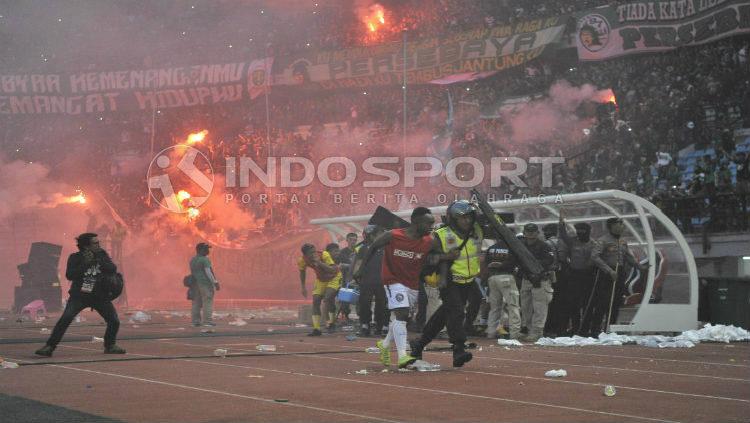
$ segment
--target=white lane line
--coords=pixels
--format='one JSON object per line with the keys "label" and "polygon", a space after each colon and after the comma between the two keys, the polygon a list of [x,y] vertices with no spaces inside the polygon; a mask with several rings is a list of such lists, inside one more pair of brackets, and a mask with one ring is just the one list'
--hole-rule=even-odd
{"label": "white lane line", "polygon": [[[513,378],[539,381],[557,383],[565,383],[590,386],[599,387],[604,387],[606,384],[551,378],[517,375],[495,372],[473,371],[462,368],[460,372],[482,375]],[[734,401],[750,403],[750,400],[701,394],[696,394],[672,391],[668,391],[619,385],[612,385],[621,390],[629,390],[670,395],[692,397],[716,400]],[[311,358],[359,362],[373,364],[380,364],[380,361],[374,361],[350,359],[338,357],[329,357],[322,355],[320,356],[308,356]]]}
{"label": "white lane line", "polygon": [[191,360],[189,359],[184,361],[213,365],[240,368],[251,370],[263,371],[326,379],[342,382],[349,382],[417,391],[438,394],[512,403],[531,406],[551,408],[584,413],[639,420],[667,423],[680,423],[676,421],[617,413],[565,406],[546,403],[528,401],[516,400],[505,398],[434,389],[412,386],[379,382],[367,381],[363,380],[296,372],[284,370],[261,368],[250,366],[235,365],[226,363],[208,362],[200,360]]}
{"label": "white lane line", "polygon": [[374,421],[394,423],[400,423],[401,421],[386,419],[369,415],[345,412],[343,411],[289,402],[281,403],[271,399],[206,388],[162,381],[160,380],[143,378],[125,375],[117,373],[105,372],[62,365],[52,365],[56,367],[76,371],[108,376],[161,385],[188,390],[210,393],[238,398],[247,399],[281,406],[285,406],[341,415]]}
{"label": "white lane line", "polygon": [[[638,369],[622,368],[606,366],[590,365],[562,363],[557,362],[537,361],[503,358],[481,356],[474,353],[474,358],[525,363],[540,364],[552,366],[563,366],[587,368],[602,370],[620,371],[642,373],[662,375],[711,379],[746,383],[750,383],[750,379],[738,378],[733,378],[717,376],[666,372],[652,370]],[[333,348],[346,348],[339,345],[334,345],[308,342],[303,345],[312,345]],[[298,343],[290,341],[276,340],[279,343],[285,343],[297,345]],[[427,351],[423,354],[438,354],[440,353]],[[201,346],[196,344],[186,344],[184,345]],[[255,338],[245,338],[248,339],[257,339]],[[234,344],[238,346],[243,344]],[[230,344],[225,346],[232,346]]]}
{"label": "white lane line", "polygon": [[733,367],[750,368],[750,365],[736,364],[688,360],[673,359],[649,357],[602,354],[591,353],[572,351],[563,351],[537,348],[533,348],[534,351],[573,355],[589,356],[613,358],[619,358],[639,360],[643,360],[664,361],[680,363],[691,364],[711,365]]}
{"label": "white lane line", "polygon": [[[668,395],[683,396],[716,400],[744,402],[750,403],[750,400],[702,394],[697,394],[673,391],[669,391],[620,385],[612,385],[619,389],[656,393]],[[505,373],[475,371],[462,369],[462,372],[467,373],[504,377],[560,383],[566,383],[599,387],[604,387],[605,384],[568,380],[509,374]],[[305,357],[343,361],[357,362],[373,364],[380,364],[380,361],[366,360],[360,360],[348,358],[336,357],[331,357],[323,355],[316,356],[312,355],[305,355]],[[198,347],[209,347],[193,344],[184,344],[176,342],[168,342],[177,345],[182,345]],[[237,351],[246,352],[251,352],[255,350],[236,348]]]}
{"label": "white lane line", "polygon": [[[535,406],[551,408],[577,412],[648,421],[667,423],[681,423],[676,421],[625,414],[558,405],[554,404],[519,400],[458,392],[426,388],[404,385],[367,381],[362,380],[297,372],[286,370],[282,370],[215,362],[191,359],[177,359],[180,361],[210,365],[237,368],[258,371],[263,371],[280,374],[319,378],[344,382],[349,382],[360,383],[393,388],[398,388],[417,391],[448,395],[520,404],[530,406]],[[157,356],[142,354],[133,354],[135,355],[157,357]],[[79,349],[88,349],[80,347],[73,347]],[[76,370],[84,370],[82,369],[72,368]],[[134,377],[124,376],[128,378]]]}
{"label": "white lane line", "polygon": [[539,361],[526,360],[480,356],[474,355],[475,358],[489,360],[504,361],[540,364],[555,366],[582,367],[582,368],[603,369],[609,370],[630,372],[643,373],[662,375],[688,377],[712,379],[726,381],[734,381],[746,383],[750,383],[750,379],[732,378],[716,376],[666,372],[648,370],[621,368],[608,366],[588,365]]}

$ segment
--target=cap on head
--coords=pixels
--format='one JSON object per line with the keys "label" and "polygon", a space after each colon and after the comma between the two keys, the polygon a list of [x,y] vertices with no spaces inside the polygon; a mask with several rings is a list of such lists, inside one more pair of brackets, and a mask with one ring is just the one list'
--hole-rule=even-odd
{"label": "cap on head", "polygon": [[553,236],[557,235],[558,231],[558,225],[555,223],[551,223],[553,224],[548,224],[544,226],[543,226],[542,230],[545,236]]}
{"label": "cap on head", "polygon": [[524,233],[534,233],[539,231],[538,227],[536,224],[532,223],[526,223],[528,224],[524,225],[523,230]]}
{"label": "cap on head", "polygon": [[608,218],[606,221],[606,226],[609,228],[614,225],[618,223],[623,223],[622,219],[615,217],[611,217],[613,218]]}
{"label": "cap on head", "polygon": [[207,243],[203,242],[199,242],[201,243],[196,244],[196,250],[198,253],[203,252],[207,252],[212,247]]}
{"label": "cap on head", "polygon": [[589,231],[591,230],[591,226],[587,223],[583,222],[579,222],[574,225],[574,227],[576,230],[585,231]]}

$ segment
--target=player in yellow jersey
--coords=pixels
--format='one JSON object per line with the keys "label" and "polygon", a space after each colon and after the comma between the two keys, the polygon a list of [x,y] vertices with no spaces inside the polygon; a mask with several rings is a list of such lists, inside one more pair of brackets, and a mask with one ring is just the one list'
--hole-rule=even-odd
{"label": "player in yellow jersey", "polygon": [[325,315],[327,318],[327,328],[329,333],[334,331],[335,313],[335,296],[341,284],[342,274],[339,268],[328,251],[318,252],[313,244],[304,244],[301,249],[303,255],[298,260],[298,267],[300,274],[300,280],[303,297],[307,298],[307,290],[305,285],[307,268],[311,268],[315,271],[316,278],[313,289],[312,319],[313,329],[309,336],[321,336],[321,302],[325,299]]}

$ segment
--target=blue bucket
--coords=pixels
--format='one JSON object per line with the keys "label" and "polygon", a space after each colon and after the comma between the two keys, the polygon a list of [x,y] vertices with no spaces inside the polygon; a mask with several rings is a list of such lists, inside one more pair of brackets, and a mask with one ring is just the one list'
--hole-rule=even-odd
{"label": "blue bucket", "polygon": [[338,290],[337,299],[341,302],[353,304],[358,304],[359,294],[357,290],[350,288],[342,288]]}

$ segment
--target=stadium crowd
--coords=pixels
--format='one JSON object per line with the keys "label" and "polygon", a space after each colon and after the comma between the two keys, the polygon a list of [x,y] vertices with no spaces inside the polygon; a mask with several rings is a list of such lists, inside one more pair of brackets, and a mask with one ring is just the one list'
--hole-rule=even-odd
{"label": "stadium crowd", "polygon": [[[748,143],[734,131],[750,127],[750,90],[748,54],[750,36],[737,36],[701,46],[598,62],[578,62],[573,48],[543,55],[530,63],[475,81],[444,85],[409,85],[404,106],[401,86],[383,86],[345,90],[301,90],[296,87],[274,87],[269,94],[248,102],[158,110],[154,114],[129,112],[97,116],[2,116],[4,157],[46,164],[52,173],[112,193],[112,204],[128,222],[136,222],[148,209],[148,193],[144,191],[141,170],[152,154],[185,139],[189,133],[207,129],[210,139],[199,147],[211,158],[214,170],[224,168],[226,155],[246,156],[261,161],[270,156],[296,155],[316,159],[341,150],[357,161],[382,151],[403,152],[407,143],[444,157],[565,156],[568,162],[555,170],[552,187],[541,187],[538,169],[531,167],[526,179],[529,187],[489,187],[488,177],[480,188],[498,195],[550,194],[621,188],[657,202],[686,233],[702,227],[712,231],[747,230]],[[531,4],[518,0],[466,2],[431,0],[432,8],[421,2],[381,2],[391,25],[375,41],[364,29],[357,9],[318,5],[290,13],[257,7],[265,27],[231,31],[232,24],[219,36],[208,36],[201,22],[230,14],[230,2],[218,2],[213,9],[149,2],[144,9],[133,8],[102,30],[116,32],[119,25],[142,24],[150,30],[138,36],[160,37],[159,51],[126,50],[105,64],[106,56],[92,57],[58,53],[35,65],[18,51],[6,51],[18,60],[14,72],[66,69],[95,68],[133,59],[149,67],[284,54],[319,48],[339,48],[399,40],[404,28],[413,39],[484,25],[488,26],[569,13],[614,2],[596,1],[575,2],[541,1]],[[582,123],[572,131],[520,137],[513,125],[524,110],[503,111],[504,99],[540,95],[530,103],[543,103],[561,80],[574,89],[588,84],[613,93],[615,99],[589,99],[564,116]],[[310,218],[336,214],[369,213],[373,206],[363,202],[342,207],[323,201],[300,209],[287,201],[272,208],[259,205],[247,209],[275,230],[301,225]],[[414,188],[412,193],[466,197],[464,191],[427,182]],[[316,185],[284,192],[288,195],[314,193],[321,199],[342,191]],[[89,157],[85,166],[73,159],[56,160],[70,152],[65,141],[75,140],[79,152]],[[259,185],[235,191],[257,195],[267,190]]]}

